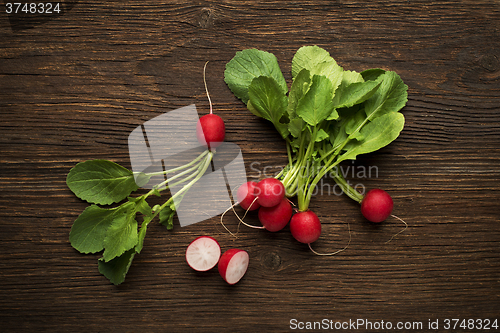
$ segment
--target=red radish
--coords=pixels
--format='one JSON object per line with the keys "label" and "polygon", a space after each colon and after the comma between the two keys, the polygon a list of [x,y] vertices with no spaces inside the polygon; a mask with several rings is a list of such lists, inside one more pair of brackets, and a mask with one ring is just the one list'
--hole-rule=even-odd
{"label": "red radish", "polygon": [[390,216],[393,208],[393,201],[391,197],[388,193],[383,190],[379,189],[372,189],[366,194],[361,203],[361,211],[364,217],[370,221],[376,223],[382,222]]}
{"label": "red radish", "polygon": [[209,236],[200,236],[191,242],[187,248],[186,253],[186,261],[190,267],[197,271],[207,271],[213,268],[218,262],[221,255],[221,250],[219,245],[217,241],[213,238]]}
{"label": "red radish", "polygon": [[205,64],[204,69],[203,76],[206,93],[209,101],[210,109],[210,113],[201,117],[197,124],[196,133],[198,141],[201,145],[207,146],[209,149],[214,148],[218,146],[224,141],[225,137],[225,128],[224,121],[218,116],[213,113],[213,109],[212,104],[208,90],[205,76],[207,61]]}
{"label": "red radish", "polygon": [[283,198],[281,202],[277,205],[272,207],[261,207],[258,212],[258,216],[259,220],[267,231],[276,232],[281,230],[287,225],[291,218],[293,212],[292,207],[290,203],[287,198]]}
{"label": "red radish", "polygon": [[261,206],[255,199],[256,197],[255,192],[255,188],[258,182],[249,181],[238,188],[236,196],[240,206],[245,210],[252,211],[257,209]]}
{"label": "red radish", "polygon": [[235,284],[243,277],[247,270],[249,262],[249,256],[247,252],[243,250],[237,249],[229,249],[222,255],[219,261],[218,266],[219,273],[226,282],[231,285]]}
{"label": "red radish", "polygon": [[[278,231],[285,227],[289,220],[292,214],[292,208],[289,201],[285,197],[285,189],[281,181],[275,178],[266,178],[256,183],[251,181],[244,184],[238,189],[236,197],[241,207],[247,211],[254,210],[259,208],[259,216],[262,226],[256,226],[250,225],[243,221],[247,213],[241,218],[235,213],[241,223],[251,228],[260,229],[266,229],[273,232]],[[221,223],[227,231],[229,231],[222,222],[223,215],[230,209],[234,209],[234,204],[224,212],[221,217]]]}
{"label": "red radish", "polygon": [[225,135],[225,126],[223,120],[218,116],[214,114],[207,114],[200,118],[197,124],[197,128],[196,132],[199,143],[203,145],[208,146],[208,148],[213,148],[217,147],[224,141]]}
{"label": "red radish", "polygon": [[298,241],[302,243],[309,244],[314,242],[320,237],[321,233],[321,224],[319,219],[316,214],[309,210],[308,211],[296,213],[291,219],[290,224],[290,230],[293,237]]}
{"label": "red radish", "polygon": [[258,198],[257,201],[261,206],[266,207],[272,207],[277,205],[281,202],[285,195],[285,190],[284,186],[281,181],[275,178],[266,178],[258,182],[255,189],[255,193]]}

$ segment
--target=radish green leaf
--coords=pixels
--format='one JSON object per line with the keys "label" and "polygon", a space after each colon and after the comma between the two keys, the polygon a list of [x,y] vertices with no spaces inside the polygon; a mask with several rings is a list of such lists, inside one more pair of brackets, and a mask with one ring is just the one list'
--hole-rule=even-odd
{"label": "radish green leaf", "polygon": [[136,209],[129,209],[116,216],[106,232],[106,236],[103,242],[104,248],[103,259],[107,262],[114,258],[122,255],[126,251],[136,246],[138,239],[138,224],[135,218],[136,213]]}
{"label": "radish green leaf", "polygon": [[290,89],[288,100],[287,111],[290,119],[297,117],[296,113],[296,109],[298,101],[305,95],[309,88],[311,84],[311,80],[310,73],[307,69],[302,69],[295,78]]}
{"label": "radish green leaf", "polygon": [[311,75],[322,75],[327,77],[332,82],[332,92],[337,88],[342,80],[343,74],[343,70],[330,55],[327,51],[317,46],[304,46],[299,49],[294,56],[292,62],[292,77],[294,78],[299,74],[302,69],[308,69]]}
{"label": "radish green leaf", "polygon": [[363,138],[361,141],[351,141],[345,146],[346,152],[339,157],[338,161],[349,159],[355,159],[357,155],[369,153],[377,150],[386,146],[398,137],[404,126],[404,116],[398,112],[388,113],[375,119],[363,127],[360,132]]}
{"label": "radish green leaf", "polygon": [[365,112],[369,120],[373,119],[384,114],[392,112],[396,112],[403,108],[407,101],[407,87],[396,73],[392,71],[388,71],[378,77],[377,80],[382,79],[381,85],[380,85],[378,90],[365,102]]}
{"label": "radish green leaf", "polygon": [[287,125],[280,122],[281,119],[286,112],[287,102],[287,98],[274,78],[265,76],[261,76],[252,80],[248,90],[250,106],[249,108],[265,119],[271,121],[282,136],[287,137],[288,133]]}
{"label": "radish green leaf", "polygon": [[252,80],[260,76],[273,77],[284,95],[288,90],[287,85],[276,58],[273,54],[264,51],[253,49],[248,49],[237,52],[234,58],[226,64],[225,75],[225,81],[233,94],[247,104],[249,98],[248,94],[248,90]]}
{"label": "radish green leaf", "polygon": [[133,260],[136,253],[134,249],[130,249],[124,253],[120,256],[113,259],[107,262],[103,258],[99,259],[98,264],[98,268],[100,273],[110,280],[114,285],[118,285],[124,282],[127,273],[131,265]]}
{"label": "radish green leaf", "polygon": [[67,176],[66,182],[71,191],[78,197],[90,203],[106,205],[118,202],[126,198],[129,194],[138,189],[133,173],[129,170],[113,162],[106,160],[89,160],[84,162],[78,163],[75,167],[71,169]]}
{"label": "radish green leaf", "polygon": [[159,215],[160,223],[165,226],[166,226],[168,230],[174,229],[173,228],[173,218],[175,214],[175,208],[174,204],[170,204],[172,205],[167,205],[165,208],[160,211]]}
{"label": "radish green leaf", "polygon": [[69,239],[72,246],[81,253],[94,253],[102,251],[104,248],[103,243],[106,233],[106,231],[112,222],[117,211],[116,209],[105,209],[95,205],[91,205],[86,208],[78,217],[74,222],[70,232]]}
{"label": "radish green leaf", "polygon": [[332,83],[327,77],[318,75],[313,75],[312,82],[306,94],[298,101],[296,111],[297,115],[310,125],[315,126],[319,124],[324,120],[331,115],[334,110],[334,106],[332,100]]}
{"label": "radish green leaf", "polygon": [[358,82],[345,85],[342,83],[338,88],[336,92],[334,97],[333,102],[336,108],[345,108],[350,107],[363,102],[375,94],[381,83],[377,81],[367,81],[365,82]]}

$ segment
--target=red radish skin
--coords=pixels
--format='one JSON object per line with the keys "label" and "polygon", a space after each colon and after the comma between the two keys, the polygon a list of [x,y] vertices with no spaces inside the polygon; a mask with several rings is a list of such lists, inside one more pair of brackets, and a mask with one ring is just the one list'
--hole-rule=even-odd
{"label": "red radish skin", "polygon": [[189,244],[186,250],[186,261],[191,268],[197,271],[207,271],[213,268],[218,262],[221,255],[221,250],[218,242],[213,238],[209,236],[199,236]]}
{"label": "red radish skin", "polygon": [[252,211],[257,209],[261,206],[255,199],[256,197],[255,192],[255,188],[258,182],[250,181],[238,188],[237,195],[237,200],[240,206],[245,210]]}
{"label": "red radish skin", "polygon": [[219,261],[218,265],[218,269],[221,276],[228,284],[232,285],[237,283],[243,277],[247,270],[249,262],[249,256],[247,252],[243,250],[237,249],[229,249],[222,255]]}
{"label": "red radish skin", "polygon": [[366,194],[361,203],[361,211],[364,217],[368,220],[375,223],[379,223],[387,219],[391,215],[393,208],[393,201],[391,197],[388,193],[383,190],[379,189],[372,189]]}
{"label": "red radish skin", "polygon": [[276,232],[281,230],[287,225],[290,220],[292,216],[293,210],[291,205],[287,198],[283,198],[281,202],[277,205],[272,207],[261,207],[258,212],[258,216],[259,220],[265,228],[267,230],[271,232]]}
{"label": "red radish skin", "polygon": [[209,103],[210,107],[210,113],[200,118],[197,124],[196,133],[198,141],[201,145],[206,146],[210,149],[218,147],[225,139],[225,128],[224,121],[218,116],[213,113],[213,109],[212,104],[208,90],[206,80],[206,68],[208,61],[204,64],[203,74],[203,78],[205,89]]}
{"label": "red radish skin", "polygon": [[265,178],[257,183],[257,185],[255,189],[255,193],[258,198],[257,201],[261,206],[266,207],[272,207],[278,205],[285,196],[285,190],[284,186],[280,180],[273,178]]}
{"label": "red radish skin", "polygon": [[319,219],[316,214],[309,210],[308,211],[296,213],[291,219],[290,224],[290,230],[293,237],[298,241],[302,243],[309,244],[314,242],[320,237],[321,233],[321,224]]}
{"label": "red radish skin", "polygon": [[209,148],[216,148],[224,141],[225,137],[225,125],[223,120],[217,115],[211,113],[201,117],[197,124],[196,133],[198,141],[201,145],[207,146]]}

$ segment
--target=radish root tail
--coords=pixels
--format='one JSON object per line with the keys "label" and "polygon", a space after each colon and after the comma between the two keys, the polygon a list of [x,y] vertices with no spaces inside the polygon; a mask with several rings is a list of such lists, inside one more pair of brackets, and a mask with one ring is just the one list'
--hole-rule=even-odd
{"label": "radish root tail", "polygon": [[[255,198],[254,199],[245,212],[245,213],[242,218],[243,219],[244,219],[252,206],[257,200],[258,199],[257,197]],[[235,213],[236,215],[236,212]]]}
{"label": "radish root tail", "polygon": [[320,253],[312,249],[310,242],[308,245],[310,250],[315,254],[321,256],[328,256],[335,255],[347,249],[349,246],[351,242],[352,237],[351,236],[350,224],[348,223],[349,240],[347,244],[344,248],[341,249],[331,253]]}
{"label": "radish root tail", "polygon": [[391,214],[390,216],[402,222],[405,226],[402,230],[395,234],[386,242],[385,242],[386,244],[390,242],[395,237],[402,233],[408,228],[408,224],[402,219],[395,215],[393,215]]}
{"label": "radish root tail", "polygon": [[[250,228],[259,229],[265,229],[265,227],[261,226],[254,226],[247,223],[243,221],[253,204],[257,199],[257,197],[256,196],[245,212],[245,213],[241,219],[234,209],[232,210],[240,222],[239,224],[243,224],[244,225]],[[238,224],[238,227],[239,229],[239,225]]]}
{"label": "radish root tail", "polygon": [[[250,208],[257,199],[256,197],[252,202],[249,207],[245,212],[242,218],[238,215],[234,208],[234,207],[239,204],[237,203],[234,204],[224,211],[221,217],[220,223],[224,228],[227,231],[233,236],[237,238],[237,233],[239,232],[239,228],[241,224],[242,224],[248,227],[256,229],[265,229],[265,227],[261,226],[254,226],[247,223],[243,221],[250,209]],[[239,221],[237,229],[236,234],[233,233],[227,228],[223,222],[223,218],[226,213],[230,210],[231,210],[232,208],[233,212]]]}
{"label": "radish root tail", "polygon": [[208,98],[210,109],[210,114],[214,113],[213,112],[213,109],[211,99],[208,90],[206,80],[206,67],[209,61],[207,61],[204,66],[203,73],[203,79],[206,93]]}
{"label": "radish root tail", "polygon": [[[234,212],[234,207],[236,204],[236,203],[232,205],[232,206],[225,210],[221,216],[220,222],[221,224],[228,233],[234,237],[237,238],[237,235],[232,233],[225,225],[223,222],[223,218],[226,213],[230,210],[233,209]],[[237,234],[239,230],[239,227],[236,232]]]}

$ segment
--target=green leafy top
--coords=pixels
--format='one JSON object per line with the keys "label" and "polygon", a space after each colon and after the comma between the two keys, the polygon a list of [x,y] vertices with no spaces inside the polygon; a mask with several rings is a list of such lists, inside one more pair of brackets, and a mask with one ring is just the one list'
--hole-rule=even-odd
{"label": "green leafy top", "polygon": [[[255,115],[270,121],[287,142],[290,162],[282,176],[282,180],[289,196],[298,195],[299,203],[299,210],[306,210],[313,190],[318,180],[342,161],[348,159],[355,159],[357,155],[373,152],[387,145],[398,137],[404,125],[404,117],[399,112],[407,101],[407,87],[395,72],[378,69],[370,69],[362,72],[346,71],[333,59],[327,51],[317,46],[304,46],[297,51],[292,60],[292,83],[289,91],[275,57],[267,52],[253,49],[237,52],[233,59],[226,65],[225,80],[232,92],[246,104],[248,109]],[[313,165],[322,166],[312,173],[305,168]]]}
{"label": "green leafy top", "polygon": [[[81,253],[92,253],[103,252],[98,264],[99,271],[104,275],[114,284],[122,283],[136,254],[140,253],[143,247],[148,225],[158,214],[160,222],[169,229],[173,229],[173,220],[176,210],[174,203],[174,197],[186,191],[204,174],[212,159],[213,153],[207,150],[202,153],[193,161],[175,169],[195,170],[194,172],[177,181],[178,184],[184,184],[182,189],[161,205],[155,205],[152,209],[147,200],[150,195],[161,196],[161,191],[167,188],[165,183],[158,184],[146,194],[131,198],[130,194],[138,189],[140,184],[136,184],[133,172],[113,162],[105,160],[89,160],[78,164],[71,169],[67,177],[67,185],[76,196],[91,203],[78,217],[74,222],[70,232],[69,239],[72,246]],[[139,174],[137,180],[147,183],[153,174]],[[123,201],[119,206],[112,208],[103,208],[97,205],[107,205]],[[166,170],[159,173],[166,174],[173,170]]]}

